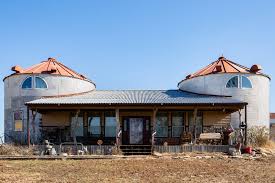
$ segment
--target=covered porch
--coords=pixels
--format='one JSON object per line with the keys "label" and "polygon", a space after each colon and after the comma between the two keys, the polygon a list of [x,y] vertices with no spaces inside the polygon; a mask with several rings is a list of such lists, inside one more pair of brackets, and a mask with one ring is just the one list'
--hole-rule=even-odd
{"label": "covered porch", "polygon": [[[230,125],[232,113],[242,110],[246,110],[246,103],[223,97],[214,97],[208,102],[198,100],[198,98],[192,97],[197,102],[181,102],[180,97],[176,97],[177,101],[166,103],[168,102],[147,103],[125,103],[121,102],[95,103],[64,102],[60,101],[70,97],[62,97],[60,98],[47,98],[27,103],[29,111],[34,111],[41,114],[40,132],[41,130],[40,142],[47,140],[55,144],[60,144],[67,142],[80,143],[84,145],[116,146],[122,148],[125,146],[149,146],[151,147],[172,146],[201,144],[216,145],[228,145],[228,131],[231,127]],[[209,141],[200,141],[201,134],[211,133],[220,134],[220,139],[209,139]],[[29,128],[31,127],[32,119],[28,119],[28,143],[32,145],[32,135]],[[52,102],[58,99],[60,103]],[[180,95],[187,95],[181,91]],[[247,124],[246,120],[241,123]]]}

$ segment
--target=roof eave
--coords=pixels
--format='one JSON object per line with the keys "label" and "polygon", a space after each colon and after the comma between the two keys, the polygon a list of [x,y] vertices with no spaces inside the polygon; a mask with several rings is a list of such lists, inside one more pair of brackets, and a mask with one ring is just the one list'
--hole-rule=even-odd
{"label": "roof eave", "polygon": [[[43,73],[43,75],[58,76],[56,77],[60,76],[63,77],[67,77],[81,80],[86,81],[92,83],[96,88],[96,84],[91,80],[87,78],[83,79],[78,78],[76,77],[63,75],[57,74],[54,75],[52,74]],[[13,73],[3,78],[3,82],[8,78],[15,75],[42,75],[39,73]]]}
{"label": "roof eave", "polygon": [[271,77],[270,76],[266,74],[260,73],[256,74],[258,73],[254,74],[256,73],[241,73],[238,72],[234,73],[213,73],[202,75],[196,76],[189,78],[184,79],[179,82],[177,86],[179,87],[180,84],[185,81],[190,80],[194,78],[202,77],[214,74],[253,74],[262,76],[267,77],[271,82]]}
{"label": "roof eave", "polygon": [[245,102],[234,103],[230,102],[226,103],[183,103],[142,103],[102,103],[34,103],[28,102],[24,104],[27,106],[46,106],[44,105],[53,106],[62,106],[60,105],[68,106],[77,105],[98,106],[113,106],[111,105],[120,106],[126,106],[124,105],[131,106],[140,106],[144,105],[149,106],[244,106],[249,104]]}

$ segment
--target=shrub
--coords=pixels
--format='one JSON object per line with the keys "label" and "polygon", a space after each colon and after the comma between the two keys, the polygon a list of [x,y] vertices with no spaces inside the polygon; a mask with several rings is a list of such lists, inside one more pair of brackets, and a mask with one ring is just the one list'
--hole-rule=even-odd
{"label": "shrub", "polygon": [[249,128],[247,134],[247,138],[248,144],[254,147],[263,147],[267,145],[269,141],[269,129],[265,127],[257,126]]}
{"label": "shrub", "polygon": [[4,144],[0,145],[0,155],[14,156],[31,155],[33,154],[33,149],[31,148],[26,147],[22,146],[18,146],[7,144]]}

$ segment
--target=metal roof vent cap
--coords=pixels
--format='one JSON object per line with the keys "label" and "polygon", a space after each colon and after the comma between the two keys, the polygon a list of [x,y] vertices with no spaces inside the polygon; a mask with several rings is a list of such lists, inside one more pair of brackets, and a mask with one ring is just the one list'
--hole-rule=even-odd
{"label": "metal roof vent cap", "polygon": [[49,61],[55,62],[57,60],[55,58],[49,57],[48,60]]}
{"label": "metal roof vent cap", "polygon": [[188,79],[192,77],[192,74],[190,74],[186,76],[186,79]]}
{"label": "metal roof vent cap", "polygon": [[226,60],[226,58],[222,56],[217,59],[219,60]]}
{"label": "metal roof vent cap", "polygon": [[214,74],[216,72],[221,72],[222,70],[222,66],[220,65],[216,65],[214,71],[213,69]]}
{"label": "metal roof vent cap", "polygon": [[262,70],[262,69],[261,65],[256,64],[254,65],[250,68],[250,71],[255,73],[261,70]]}
{"label": "metal roof vent cap", "polygon": [[10,69],[13,71],[17,73],[21,73],[23,70],[20,66],[16,65],[17,66],[14,66]]}

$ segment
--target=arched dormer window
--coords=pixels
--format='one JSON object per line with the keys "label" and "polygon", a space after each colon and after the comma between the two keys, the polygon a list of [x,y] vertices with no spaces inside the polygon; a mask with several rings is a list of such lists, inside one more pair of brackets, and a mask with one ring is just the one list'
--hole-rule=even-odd
{"label": "arched dormer window", "polygon": [[35,77],[35,88],[47,88],[47,84],[46,84],[45,80],[39,77]]}
{"label": "arched dormer window", "polygon": [[32,87],[32,77],[27,77],[24,81],[22,85],[22,89],[31,89]]}
{"label": "arched dormer window", "polygon": [[252,88],[252,86],[251,82],[247,77],[243,76],[240,78],[242,78],[241,82],[242,88]]}
{"label": "arched dormer window", "polygon": [[252,84],[250,80],[245,76],[235,76],[231,78],[227,83],[226,88],[252,88]]}
{"label": "arched dormer window", "polygon": [[226,85],[226,88],[238,88],[239,86],[239,77],[237,76],[235,76],[229,80]]}

